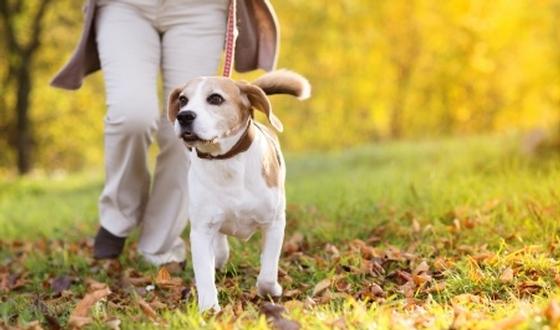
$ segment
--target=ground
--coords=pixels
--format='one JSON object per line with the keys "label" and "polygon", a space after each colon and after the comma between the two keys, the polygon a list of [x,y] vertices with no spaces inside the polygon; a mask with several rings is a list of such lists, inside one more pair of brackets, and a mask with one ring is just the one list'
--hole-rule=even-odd
{"label": "ground", "polygon": [[281,262],[280,281],[286,294],[272,303],[255,295],[255,280],[258,270],[259,236],[244,244],[231,238],[232,257],[225,270],[216,275],[222,311],[219,315],[198,314],[195,306],[192,269],[188,259],[186,270],[178,274],[146,265],[135,252],[135,236],[128,240],[126,251],[118,263],[98,263],[91,259],[91,238],[97,226],[97,198],[102,186],[102,171],[1,180],[0,185],[0,326],[58,328],[84,326],[88,328],[157,329],[164,325],[170,328],[264,329],[269,328],[401,329],[418,328],[441,329],[526,329],[554,328],[560,326],[560,234],[560,158],[556,155],[525,155],[519,150],[520,140],[517,136],[489,136],[431,141],[383,143],[336,152],[288,155],[288,215],[287,236]]}

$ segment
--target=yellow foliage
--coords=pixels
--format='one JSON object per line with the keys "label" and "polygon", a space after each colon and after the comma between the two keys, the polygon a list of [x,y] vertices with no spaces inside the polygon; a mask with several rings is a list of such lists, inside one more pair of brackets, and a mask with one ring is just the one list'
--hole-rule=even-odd
{"label": "yellow foliage", "polygon": [[[319,1],[283,0],[274,2],[281,23],[282,37],[279,65],[303,73],[313,84],[313,98],[303,103],[287,98],[273,97],[273,103],[287,130],[280,137],[287,150],[330,149],[382,139],[527,129],[537,126],[547,127],[559,122],[560,112],[560,0],[448,0],[363,0]],[[45,168],[75,168],[102,163],[104,100],[102,77],[99,73],[88,79],[80,92],[67,92],[50,88],[47,82],[69,55],[77,40],[81,29],[81,7],[73,1],[67,0],[54,3],[46,20],[46,33],[35,65],[31,110],[33,126],[36,163]],[[2,87],[4,101],[8,106],[14,103],[13,92]],[[7,154],[0,157],[0,166],[13,163],[13,157]],[[13,114],[1,113],[0,126],[13,118]],[[249,80],[258,73],[235,76]],[[0,68],[0,77],[6,73],[3,64]],[[0,146],[4,149],[7,142],[0,139]]]}

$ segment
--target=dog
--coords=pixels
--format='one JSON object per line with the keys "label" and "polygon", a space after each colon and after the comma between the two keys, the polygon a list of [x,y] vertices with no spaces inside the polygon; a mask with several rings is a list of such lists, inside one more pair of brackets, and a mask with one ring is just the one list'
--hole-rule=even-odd
{"label": "dog", "polygon": [[257,278],[257,293],[261,296],[281,296],[282,288],[278,281],[278,265],[283,242],[286,219],[285,181],[286,167],[279,143],[274,131],[267,126],[254,120],[254,110],[262,112],[271,126],[278,132],[283,132],[283,125],[273,112],[267,95],[278,94],[288,94],[303,100],[310,96],[311,84],[302,76],[289,70],[278,70],[266,74],[251,82],[243,82],[224,77],[198,77],[171,92],[168,101],[168,117],[178,137],[184,141],[190,162],[186,173],[188,184],[188,214],[191,227],[190,240],[199,311],[220,310],[215,282],[215,269],[223,268],[229,256],[228,235],[247,241],[256,230],[261,230],[263,238],[260,273]]}

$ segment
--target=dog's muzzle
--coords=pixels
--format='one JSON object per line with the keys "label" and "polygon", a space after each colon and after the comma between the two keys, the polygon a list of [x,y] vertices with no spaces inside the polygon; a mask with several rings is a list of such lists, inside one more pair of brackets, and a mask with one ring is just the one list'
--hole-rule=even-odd
{"label": "dog's muzzle", "polygon": [[196,113],[192,111],[183,111],[177,114],[177,120],[180,125],[181,130],[180,133],[181,138],[186,142],[193,142],[201,140],[194,132],[193,127],[194,120],[196,119]]}

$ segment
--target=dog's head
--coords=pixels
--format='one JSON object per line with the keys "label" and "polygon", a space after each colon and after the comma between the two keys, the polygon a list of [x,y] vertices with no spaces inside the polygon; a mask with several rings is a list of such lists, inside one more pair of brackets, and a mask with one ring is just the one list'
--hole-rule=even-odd
{"label": "dog's head", "polygon": [[267,94],[291,94],[301,99],[308,98],[310,87],[306,79],[295,73],[284,70],[269,73],[251,83],[239,82],[223,77],[199,77],[188,82],[182,87],[173,90],[170,94],[168,102],[168,118],[174,125],[175,130],[178,136],[183,139],[188,146],[197,147],[206,144],[216,144],[222,139],[234,135],[245,128],[254,110],[263,112],[271,125],[280,133],[283,129],[282,122],[273,114]]}

